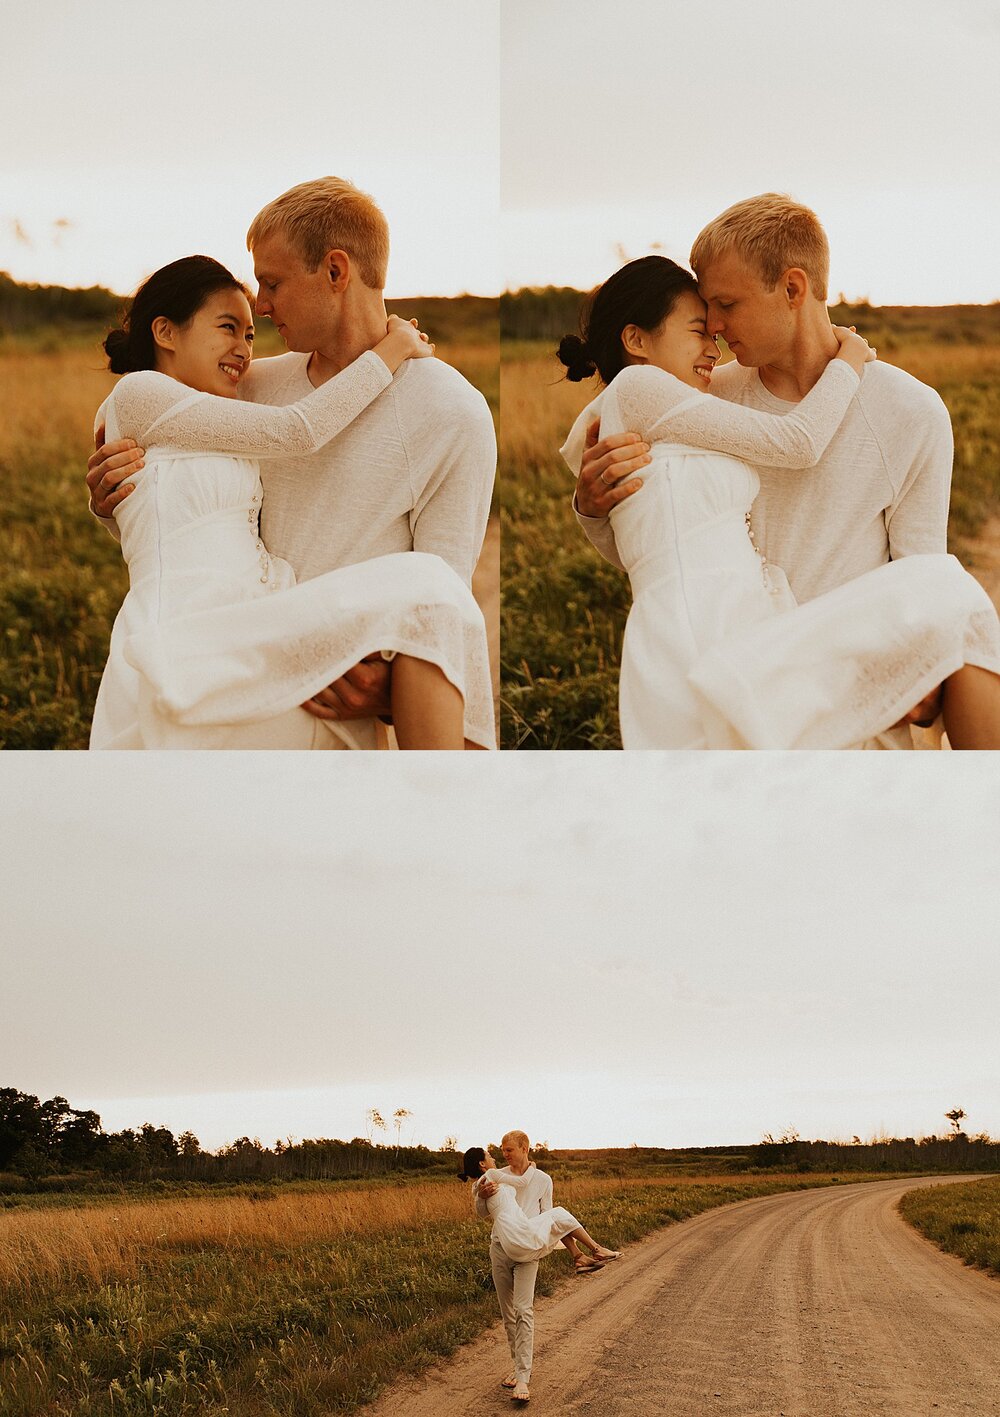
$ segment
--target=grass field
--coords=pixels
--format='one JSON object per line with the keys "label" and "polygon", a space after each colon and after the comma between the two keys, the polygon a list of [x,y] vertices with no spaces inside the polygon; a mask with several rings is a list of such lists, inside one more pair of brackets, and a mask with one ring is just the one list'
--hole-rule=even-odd
{"label": "grass field", "polygon": [[[7,553],[0,568],[0,749],[86,748],[93,705],[107,653],[111,625],[128,586],[118,546],[89,515],[84,480],[95,411],[113,385],[94,332],[42,331],[0,342],[0,484]],[[437,339],[439,356],[454,365],[485,394],[496,418],[499,406],[497,302],[462,300],[400,302],[400,313],[415,314]],[[262,354],[281,353],[284,347],[265,321],[259,350]]]}
{"label": "grass field", "polygon": [[900,1201],[900,1210],[906,1220],[943,1249],[958,1256],[966,1263],[1000,1276],[1000,1178],[992,1177],[974,1181],[910,1192]]}
{"label": "grass field", "polygon": [[[415,1372],[473,1336],[496,1317],[488,1258],[488,1226],[472,1218],[468,1188],[448,1181],[234,1190],[220,1197],[177,1197],[20,1209],[0,1215],[0,1409],[5,1417],[100,1417],[197,1413],[212,1417],[311,1417],[353,1410],[403,1372]],[[832,1183],[831,1176],[659,1176],[559,1179],[556,1200],[573,1210],[596,1237],[615,1247],[712,1207],[745,1198]],[[547,1293],[572,1274],[564,1251],[542,1262],[537,1292]]]}
{"label": "grass field", "polygon": [[[573,482],[557,451],[575,417],[597,390],[592,381],[580,386],[565,382],[551,343],[504,339],[501,349],[501,427],[499,478],[504,545],[502,620],[502,732],[506,749],[596,749],[620,747],[616,701],[620,643],[631,596],[626,578],[601,560],[577,527],[570,505]],[[973,571],[976,564],[975,538],[986,519],[1000,511],[1000,305],[946,310],[837,309],[833,318],[856,326],[878,345],[880,357],[901,367],[938,390],[951,413],[956,444],[951,523],[951,547]]]}

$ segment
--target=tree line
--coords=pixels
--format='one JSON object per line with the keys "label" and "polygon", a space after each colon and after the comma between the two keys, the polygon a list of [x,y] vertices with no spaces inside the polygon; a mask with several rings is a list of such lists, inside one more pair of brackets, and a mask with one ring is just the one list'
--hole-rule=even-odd
{"label": "tree line", "polygon": [[[452,1145],[440,1152],[400,1143],[398,1126],[395,1144],[378,1145],[365,1137],[276,1142],[269,1148],[258,1139],[244,1136],[212,1153],[203,1149],[196,1135],[188,1129],[176,1135],[168,1128],[147,1122],[136,1128],[106,1133],[96,1111],[74,1108],[60,1095],[45,1101],[10,1087],[0,1089],[0,1171],[31,1183],[71,1176],[131,1181],[167,1180],[210,1181],[301,1179],[311,1180],[375,1176],[401,1171],[426,1171],[436,1167],[453,1168]],[[398,1109],[397,1115],[408,1116],[406,1109]]]}
{"label": "tree line", "polygon": [[18,283],[5,272],[0,271],[0,335],[19,333],[42,326],[90,325],[114,320],[120,313],[122,298],[100,286],[81,289]]}

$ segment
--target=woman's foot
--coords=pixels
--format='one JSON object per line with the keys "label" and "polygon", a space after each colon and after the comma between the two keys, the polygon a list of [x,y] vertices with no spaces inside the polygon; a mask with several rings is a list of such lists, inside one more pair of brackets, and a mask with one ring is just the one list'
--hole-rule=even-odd
{"label": "woman's foot", "polygon": [[602,1246],[598,1246],[593,1253],[593,1258],[603,1264],[617,1259],[621,1256],[619,1251],[613,1251]]}
{"label": "woman's foot", "polygon": [[593,1273],[603,1268],[603,1263],[592,1256],[580,1256],[575,1263],[575,1271],[579,1274]]}
{"label": "woman's foot", "polygon": [[530,1394],[527,1384],[522,1382],[518,1382],[512,1394],[512,1399],[517,1402],[526,1403],[530,1400]]}

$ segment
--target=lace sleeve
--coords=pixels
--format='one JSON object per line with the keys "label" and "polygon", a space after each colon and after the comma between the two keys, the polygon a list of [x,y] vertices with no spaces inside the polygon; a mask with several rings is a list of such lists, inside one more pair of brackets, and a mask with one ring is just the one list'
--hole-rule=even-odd
{"label": "lace sleeve", "polygon": [[506,1184],[518,1189],[524,1188],[528,1181],[528,1174],[516,1175],[512,1172],[495,1169],[491,1169],[484,1173],[485,1177],[497,1184]]}
{"label": "lace sleeve", "polygon": [[694,391],[670,374],[650,366],[634,366],[622,372],[611,385],[617,388],[618,414],[624,428],[641,434],[649,442],[677,442],[724,453],[755,464],[793,469],[811,467],[819,461],[843,419],[859,385],[859,377],[844,360],[832,360],[812,390],[786,414],[766,413]]}
{"label": "lace sleeve", "polygon": [[199,451],[267,457],[314,452],[354,420],[390,384],[392,377],[382,358],[370,350],[302,400],[284,407],[273,407],[192,391],[172,378],[152,370],[125,375],[112,393],[121,437],[134,438],[141,446],[164,446]]}

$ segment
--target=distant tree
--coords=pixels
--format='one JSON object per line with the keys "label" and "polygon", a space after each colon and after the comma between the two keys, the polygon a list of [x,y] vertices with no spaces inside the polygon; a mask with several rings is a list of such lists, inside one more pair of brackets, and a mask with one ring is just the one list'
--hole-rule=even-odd
{"label": "distant tree", "polygon": [[401,1129],[404,1121],[413,1115],[411,1111],[404,1107],[396,1109],[393,1114],[393,1120],[396,1132],[396,1152],[397,1158],[400,1147],[401,1139]]}
{"label": "distant tree", "polygon": [[186,1158],[192,1158],[203,1155],[199,1140],[192,1131],[186,1130],[177,1137],[176,1143],[179,1154]]}
{"label": "distant tree", "polygon": [[70,1109],[58,1130],[56,1138],[59,1161],[70,1167],[84,1165],[95,1160],[106,1146],[106,1138],[102,1130],[100,1115],[91,1110]]}
{"label": "distant tree", "polygon": [[0,1092],[0,1169],[9,1168],[20,1151],[26,1144],[37,1142],[40,1138],[41,1125],[40,1120],[41,1104],[38,1098],[13,1088],[2,1088]]}
{"label": "distant tree", "polygon": [[370,1143],[375,1130],[387,1131],[387,1126],[385,1121],[378,1109],[374,1108],[369,1108],[366,1113],[367,1136]]}
{"label": "distant tree", "polygon": [[456,1153],[459,1149],[457,1136],[449,1134],[444,1140],[440,1148],[441,1152]]}
{"label": "distant tree", "polygon": [[962,1108],[956,1108],[944,1114],[946,1118],[950,1123],[953,1129],[953,1135],[958,1136],[962,1134],[961,1122],[968,1116]]}

